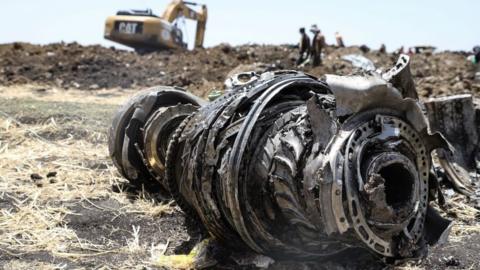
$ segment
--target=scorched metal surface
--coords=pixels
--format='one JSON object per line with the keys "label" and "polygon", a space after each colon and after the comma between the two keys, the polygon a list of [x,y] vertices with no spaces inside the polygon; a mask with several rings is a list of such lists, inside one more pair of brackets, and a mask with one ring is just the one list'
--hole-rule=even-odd
{"label": "scorched metal surface", "polygon": [[446,240],[452,222],[441,217],[430,204],[436,197],[439,187],[433,170],[431,152],[435,149],[444,148],[447,152],[449,145],[440,133],[430,134],[422,105],[418,99],[408,65],[408,56],[402,56],[394,68],[382,74],[373,72],[349,76],[327,75],[325,82],[297,71],[266,72],[260,75],[253,73],[245,80],[232,80],[225,94],[209,104],[179,88],[158,87],[140,93],[121,108],[114,119],[110,135],[110,153],[121,174],[135,184],[154,184],[169,192],[186,213],[199,218],[212,237],[234,249],[249,247],[253,251],[277,258],[283,257],[308,259],[327,258],[360,247],[377,254],[388,261],[418,258],[427,255],[427,246]]}

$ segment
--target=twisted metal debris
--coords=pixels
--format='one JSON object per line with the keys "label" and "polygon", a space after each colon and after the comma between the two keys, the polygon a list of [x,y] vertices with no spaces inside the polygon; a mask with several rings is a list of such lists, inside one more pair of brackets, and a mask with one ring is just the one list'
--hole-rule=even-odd
{"label": "twisted metal debris", "polygon": [[158,87],[140,93],[121,108],[114,119],[109,142],[111,157],[122,175],[135,184],[154,183],[170,193],[180,206],[189,214],[198,216],[212,237],[233,248],[243,245],[254,251],[274,257],[304,258],[308,259],[323,258],[343,253],[354,247],[365,248],[389,260],[421,257],[426,255],[427,246],[445,240],[452,223],[441,217],[429,204],[438,194],[439,185],[433,172],[431,153],[434,149],[451,147],[438,132],[431,135],[409,71],[407,56],[402,56],[394,68],[382,74],[373,72],[352,76],[327,75],[326,81],[295,71],[271,72],[238,76],[231,81],[225,94],[209,104],[180,89],[169,87]]}

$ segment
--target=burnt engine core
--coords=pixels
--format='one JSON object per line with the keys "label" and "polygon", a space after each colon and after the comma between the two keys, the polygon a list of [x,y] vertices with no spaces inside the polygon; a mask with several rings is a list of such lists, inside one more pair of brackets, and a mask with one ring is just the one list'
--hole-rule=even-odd
{"label": "burnt engine core", "polygon": [[317,259],[337,255],[352,248],[363,248],[389,260],[424,257],[427,247],[445,239],[451,226],[450,220],[442,219],[429,204],[438,188],[432,169],[431,151],[437,148],[445,147],[446,143],[439,134],[429,134],[426,119],[411,79],[406,56],[402,56],[397,65],[386,73],[375,73],[347,76],[328,75],[325,81],[296,71],[267,72],[260,75],[252,73],[245,81],[232,85],[225,94],[212,102],[207,103],[181,89],[170,87],[157,87],[140,93],[123,106],[116,115],[111,129],[109,147],[111,156],[120,173],[134,184],[156,186],[169,193],[187,214],[199,218],[211,236],[230,248],[247,247],[256,252],[277,258]]}

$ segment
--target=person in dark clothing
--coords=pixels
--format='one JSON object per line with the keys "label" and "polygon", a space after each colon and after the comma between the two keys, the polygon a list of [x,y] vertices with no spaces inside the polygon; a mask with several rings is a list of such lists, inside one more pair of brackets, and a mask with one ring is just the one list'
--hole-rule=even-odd
{"label": "person in dark clothing", "polygon": [[341,48],[345,47],[345,45],[343,41],[343,37],[341,36],[339,32],[336,32],[335,34],[336,44],[337,42],[337,47]]}
{"label": "person in dark clothing", "polygon": [[474,52],[473,59],[474,57],[473,61],[476,66],[476,70],[474,78],[475,81],[480,82],[480,46],[475,46],[473,49],[473,54]]}
{"label": "person in dark clothing", "polygon": [[320,29],[318,29],[317,25],[313,24],[310,30],[314,35],[312,39],[311,52],[312,61],[312,65],[315,67],[321,65],[322,63],[321,55],[323,48],[325,48],[326,44],[325,42],[325,38],[321,33]]}
{"label": "person in dark clothing", "polygon": [[299,32],[301,36],[299,44],[299,56],[296,62],[296,64],[297,66],[303,63],[308,57],[308,55],[310,51],[310,39],[306,33],[305,32],[305,27],[304,29],[303,27],[299,29]]}
{"label": "person in dark clothing", "polygon": [[475,46],[473,49],[474,54],[475,58],[475,63],[479,64],[480,62],[480,46]]}
{"label": "person in dark clothing", "polygon": [[384,54],[386,53],[386,45],[385,44],[381,44],[381,46],[379,50],[379,53]]}

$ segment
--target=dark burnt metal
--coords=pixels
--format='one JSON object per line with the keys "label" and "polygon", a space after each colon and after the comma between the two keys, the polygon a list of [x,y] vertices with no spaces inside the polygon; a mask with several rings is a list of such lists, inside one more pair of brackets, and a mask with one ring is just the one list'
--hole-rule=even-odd
{"label": "dark burnt metal", "polygon": [[[186,104],[197,106],[197,107],[205,103],[199,98],[187,93],[183,89],[174,87],[161,86],[145,90],[140,92],[133,97],[122,106],[115,115],[109,133],[109,152],[114,164],[122,175],[135,185],[140,185],[145,184],[151,187],[154,179],[161,181],[163,175],[163,171],[158,171],[158,174],[152,172],[149,168],[143,151],[145,150],[143,136],[146,124],[154,113],[161,108]],[[165,184],[161,182],[163,188]]]}
{"label": "dark burnt metal", "polygon": [[428,111],[428,115],[431,131],[440,132],[446,137],[451,144],[452,151],[447,151],[440,149],[436,151],[438,163],[444,170],[448,180],[456,190],[464,194],[469,195],[473,194],[472,181],[468,174],[475,172],[476,166],[476,154],[478,153],[479,137],[477,127],[475,110],[472,95],[465,94],[438,98],[433,98],[425,102],[425,106]]}
{"label": "dark burnt metal", "polygon": [[170,88],[153,89],[132,99],[115,118],[110,139],[110,151],[115,164],[123,175],[134,182],[141,178],[157,179],[187,213],[198,216],[212,237],[233,248],[243,246],[273,257],[303,258],[314,259],[337,255],[354,247],[365,248],[385,258],[397,259],[416,258],[424,256],[429,245],[445,240],[452,223],[440,216],[429,204],[438,187],[432,174],[431,152],[435,149],[449,146],[439,133],[430,134],[410,76],[407,56],[401,56],[399,63],[386,74],[371,73],[353,76],[340,76],[328,75],[326,81],[295,71],[268,72],[260,75],[253,74],[247,79],[231,85],[226,94],[206,105],[186,92]]}

